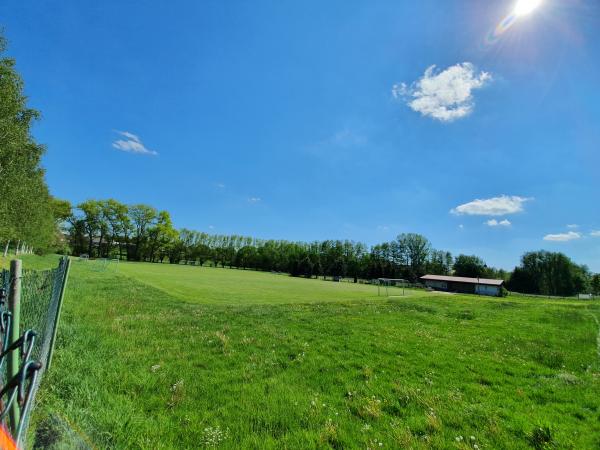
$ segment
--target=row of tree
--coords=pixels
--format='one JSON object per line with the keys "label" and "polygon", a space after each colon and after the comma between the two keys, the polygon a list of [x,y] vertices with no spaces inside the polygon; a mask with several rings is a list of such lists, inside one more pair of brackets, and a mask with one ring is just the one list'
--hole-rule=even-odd
{"label": "row of tree", "polygon": [[201,264],[209,262],[215,266],[247,268],[262,270],[286,272],[296,276],[333,276],[358,278],[387,277],[415,280],[426,272],[444,274],[451,273],[453,261],[451,253],[433,250],[427,238],[417,234],[403,234],[394,241],[369,248],[362,243],[350,241],[328,240],[309,243],[278,240],[266,240],[236,235],[215,235],[186,229],[176,230],[167,211],[159,211],[150,206],[141,204],[126,205],[113,199],[105,200],[89,200],[77,205],[76,212],[69,217],[68,235],[71,249],[75,254],[86,253],[93,257],[118,258],[139,261],[179,263],[183,261]]}
{"label": "row of tree", "polygon": [[469,277],[505,279],[509,289],[519,292],[548,295],[571,295],[592,290],[600,291],[600,276],[592,276],[587,267],[575,264],[563,254],[543,251],[526,253],[512,273],[488,267],[482,259],[473,255],[458,255],[455,259],[450,252],[433,249],[427,237],[412,233],[401,234],[395,240],[369,247],[362,243],[346,240],[326,240],[307,243],[281,240],[267,240],[237,235],[215,235],[186,229],[176,230],[173,226],[169,213],[143,204],[127,205],[110,198],[109,200],[88,200],[78,205],[74,213],[69,216],[68,238],[73,254],[86,253],[93,257],[117,258],[138,261],[198,264],[282,272],[297,276],[311,277],[316,276],[349,277],[354,279],[399,278],[415,281],[425,273]]}
{"label": "row of tree", "polygon": [[73,214],[69,214],[67,232],[71,250],[75,255],[85,253],[93,257],[117,258],[138,261],[198,264],[282,272],[296,276],[315,277],[319,276],[348,277],[356,280],[378,278],[401,278],[414,281],[426,273],[470,277],[505,279],[508,289],[520,292],[547,295],[573,295],[580,292],[594,292],[600,295],[600,275],[592,275],[586,266],[577,265],[563,254],[543,251],[526,253],[522,258],[520,265],[511,272],[488,267],[482,259],[473,255],[458,255],[455,259],[450,252],[434,249],[426,237],[412,233],[401,234],[395,240],[368,247],[363,243],[346,240],[329,240],[310,242],[293,242],[282,240],[267,240],[237,235],[217,235],[185,229],[175,230],[168,211],[161,211],[144,204],[126,205],[113,199],[105,200],[88,200],[78,205]]}

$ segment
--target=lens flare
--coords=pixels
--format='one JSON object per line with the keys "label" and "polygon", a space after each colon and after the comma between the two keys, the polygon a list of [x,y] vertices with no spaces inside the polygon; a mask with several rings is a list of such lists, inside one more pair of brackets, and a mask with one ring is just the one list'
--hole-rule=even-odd
{"label": "lens flare", "polygon": [[518,0],[512,12],[505,17],[495,28],[488,33],[485,39],[485,43],[489,45],[493,44],[499,40],[500,36],[509,30],[516,22],[520,18],[528,14],[529,14],[542,4],[543,0]]}

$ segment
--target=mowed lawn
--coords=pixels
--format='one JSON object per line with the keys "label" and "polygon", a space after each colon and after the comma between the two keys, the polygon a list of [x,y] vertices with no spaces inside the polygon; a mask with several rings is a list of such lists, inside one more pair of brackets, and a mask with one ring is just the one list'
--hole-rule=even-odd
{"label": "mowed lawn", "polygon": [[[127,275],[166,292],[173,296],[190,302],[199,303],[229,305],[311,303],[328,301],[373,299],[378,296],[377,286],[344,282],[322,282],[324,280],[297,278],[282,274],[263,272],[182,265],[139,263],[125,263],[119,264],[117,269],[119,273]],[[405,291],[405,295],[422,296],[425,292],[418,290]],[[397,288],[391,290],[400,295],[402,291]]]}
{"label": "mowed lawn", "polygon": [[405,297],[377,297],[375,287],[293,278],[281,275],[238,270],[128,263],[100,272],[96,263],[74,261],[52,368],[40,390],[34,424],[46,449],[80,440],[99,448],[257,448],[491,448],[600,448],[600,370],[597,338],[600,306],[597,302],[563,301],[509,297],[504,299],[413,292]]}

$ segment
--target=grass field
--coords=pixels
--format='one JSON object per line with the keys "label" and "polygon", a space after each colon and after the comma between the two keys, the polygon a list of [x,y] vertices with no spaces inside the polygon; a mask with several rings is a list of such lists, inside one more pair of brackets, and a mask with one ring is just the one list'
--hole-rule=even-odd
{"label": "grass field", "polygon": [[[598,339],[599,303],[449,295],[412,291],[406,297],[380,298],[372,286],[298,279],[280,275],[237,270],[129,263],[101,272],[94,269],[94,262],[74,262],[53,365],[39,394],[35,423],[46,448],[59,447],[60,439],[47,424],[56,419],[69,426],[79,438],[99,448],[451,448],[600,448],[600,373]],[[54,265],[54,259],[27,257],[26,266]]]}

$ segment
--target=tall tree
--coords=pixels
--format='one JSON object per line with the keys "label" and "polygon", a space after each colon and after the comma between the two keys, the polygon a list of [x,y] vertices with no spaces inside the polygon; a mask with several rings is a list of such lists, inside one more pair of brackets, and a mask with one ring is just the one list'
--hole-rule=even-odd
{"label": "tall tree", "polygon": [[455,276],[466,277],[470,277],[474,278],[485,277],[486,273],[487,266],[482,259],[474,255],[468,255],[460,254],[455,260],[453,267]]}
{"label": "tall tree", "polygon": [[134,260],[138,260],[142,259],[143,249],[142,247],[146,244],[148,237],[148,229],[153,225],[157,218],[158,214],[157,210],[150,206],[143,204],[137,204],[129,207],[129,212],[134,232],[134,243],[131,255],[127,256]]}
{"label": "tall tree", "polygon": [[15,69],[15,61],[4,56],[7,41],[0,35],[0,180],[0,240],[21,240],[39,249],[49,249],[56,240],[56,227],[50,195],[44,177],[44,172],[41,166],[41,158],[45,149],[34,140],[31,134],[31,126],[40,116],[39,112],[27,106],[27,99],[23,92],[23,81]]}
{"label": "tall tree", "polygon": [[406,233],[398,236],[397,239],[399,246],[405,254],[408,265],[407,278],[414,280],[426,273],[426,263],[431,250],[431,245],[427,238],[419,234],[413,233]]}
{"label": "tall tree", "polygon": [[93,250],[95,246],[99,248],[98,243],[96,239],[103,227],[102,222],[103,222],[102,211],[102,202],[95,200],[88,200],[79,204],[77,207],[84,215],[81,219],[85,232],[87,235],[87,246],[88,244],[87,252],[91,258],[93,255]]}
{"label": "tall tree", "polygon": [[600,295],[600,274],[594,274],[591,280],[590,286],[593,294],[597,296]]}

